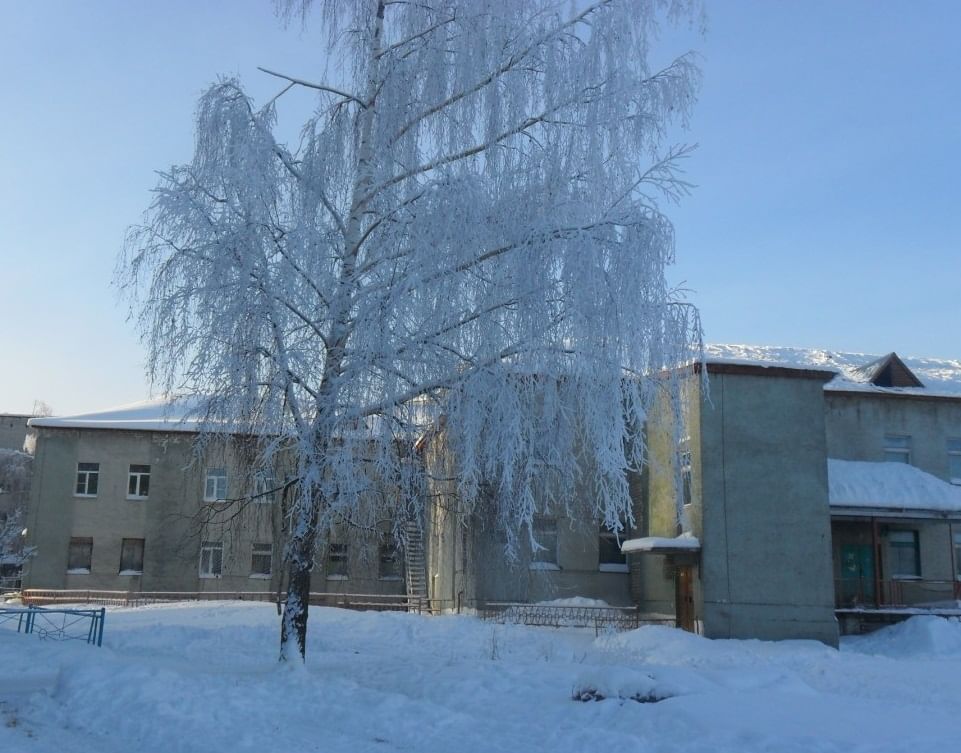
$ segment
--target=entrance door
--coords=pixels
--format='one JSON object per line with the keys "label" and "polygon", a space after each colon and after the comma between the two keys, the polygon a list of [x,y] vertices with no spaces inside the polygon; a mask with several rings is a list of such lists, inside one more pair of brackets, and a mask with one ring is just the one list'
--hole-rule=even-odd
{"label": "entrance door", "polygon": [[841,548],[841,573],[840,594],[843,605],[876,605],[875,580],[875,561],[873,547],[869,544],[844,544]]}
{"label": "entrance door", "polygon": [[677,627],[689,632],[695,632],[695,618],[693,584],[693,565],[678,565],[675,570],[675,597],[676,623]]}

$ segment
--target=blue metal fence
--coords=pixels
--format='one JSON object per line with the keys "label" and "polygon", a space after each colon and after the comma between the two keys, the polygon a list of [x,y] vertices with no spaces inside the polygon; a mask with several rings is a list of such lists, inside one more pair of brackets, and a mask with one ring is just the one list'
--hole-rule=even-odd
{"label": "blue metal fence", "polygon": [[38,635],[39,639],[62,641],[74,640],[83,641],[89,644],[102,645],[105,619],[105,609],[68,609],[46,608],[31,605],[27,607],[0,607],[0,625],[11,628],[15,625],[18,633]]}

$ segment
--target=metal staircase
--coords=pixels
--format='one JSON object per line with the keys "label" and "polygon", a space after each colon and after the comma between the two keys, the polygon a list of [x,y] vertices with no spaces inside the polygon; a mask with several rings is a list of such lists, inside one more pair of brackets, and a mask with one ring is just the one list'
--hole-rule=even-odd
{"label": "metal staircase", "polygon": [[418,522],[413,520],[407,522],[405,528],[404,555],[406,591],[408,597],[409,611],[425,612],[429,610],[429,601],[427,589],[426,563],[422,528]]}

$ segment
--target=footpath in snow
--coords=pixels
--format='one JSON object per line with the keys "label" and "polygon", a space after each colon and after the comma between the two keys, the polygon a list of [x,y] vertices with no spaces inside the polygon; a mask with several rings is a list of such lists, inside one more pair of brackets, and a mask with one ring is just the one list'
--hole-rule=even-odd
{"label": "footpath in snow", "polygon": [[839,652],[814,642],[711,641],[667,628],[651,627],[596,636],[592,630],[531,628],[490,624],[471,617],[437,617],[313,608],[307,667],[287,667],[277,664],[278,619],[273,605],[225,602],[109,610],[103,648],[47,642],[0,628],[0,750],[4,753],[254,752],[419,751],[424,753],[646,751],[846,753],[961,749],[961,623],[922,616],[870,636],[846,639]]}

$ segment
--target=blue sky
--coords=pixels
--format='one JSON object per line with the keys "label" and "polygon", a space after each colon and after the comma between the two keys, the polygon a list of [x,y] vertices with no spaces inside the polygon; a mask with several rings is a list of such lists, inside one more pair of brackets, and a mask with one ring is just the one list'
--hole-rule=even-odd
{"label": "blue sky", "polygon": [[[961,52],[955,38],[961,23],[961,2],[788,2],[708,1],[708,30],[703,39],[684,30],[666,30],[659,53],[664,58],[694,46],[702,54],[703,88],[690,130],[680,138],[700,145],[686,165],[695,192],[670,212],[677,226],[678,260],[670,279],[691,289],[690,298],[700,306],[708,340],[961,358],[961,274],[958,172],[961,167]],[[110,283],[125,230],[148,205],[156,171],[190,158],[194,104],[202,89],[219,75],[239,75],[257,98],[270,97],[278,85],[255,69],[260,65],[315,79],[324,76],[323,35],[318,29],[282,28],[267,0],[144,3],[114,0],[87,3],[47,0],[41,3],[0,3],[0,310],[4,344],[0,370],[0,411],[28,412],[37,398],[64,414],[92,410],[147,397],[142,350]],[[282,99],[281,116],[295,120],[310,104],[308,93]]]}

